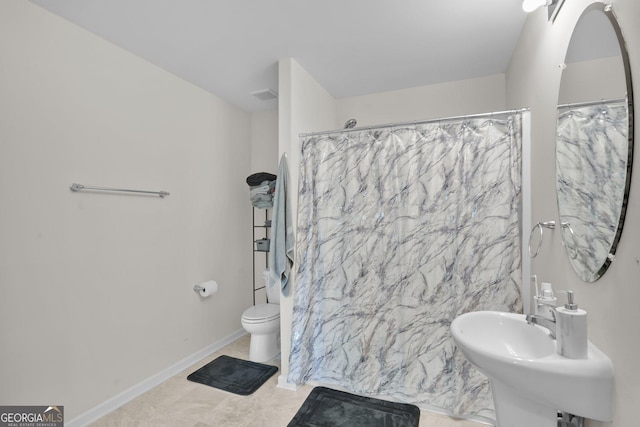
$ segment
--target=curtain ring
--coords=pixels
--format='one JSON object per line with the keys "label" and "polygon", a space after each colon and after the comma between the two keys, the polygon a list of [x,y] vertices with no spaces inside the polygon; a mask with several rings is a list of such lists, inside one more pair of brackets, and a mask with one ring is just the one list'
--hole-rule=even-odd
{"label": "curtain ring", "polygon": [[[532,229],[530,233],[528,245],[528,251],[531,258],[535,258],[539,253],[541,249],[543,241],[543,237],[544,233],[543,228],[554,229],[555,227],[555,221],[547,221],[545,222],[538,222]],[[531,242],[533,234],[538,228],[540,237],[536,250],[534,254],[532,254],[531,247]]]}

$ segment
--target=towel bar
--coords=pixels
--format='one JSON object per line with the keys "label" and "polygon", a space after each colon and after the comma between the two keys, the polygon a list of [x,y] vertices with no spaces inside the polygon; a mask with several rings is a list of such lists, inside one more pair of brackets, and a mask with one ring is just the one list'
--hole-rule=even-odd
{"label": "towel bar", "polygon": [[105,191],[114,192],[125,192],[134,193],[149,194],[153,194],[157,195],[162,198],[171,194],[165,191],[150,191],[140,190],[122,189],[101,187],[89,186],[81,185],[83,184],[72,183],[70,186],[71,191],[77,192],[83,190]]}

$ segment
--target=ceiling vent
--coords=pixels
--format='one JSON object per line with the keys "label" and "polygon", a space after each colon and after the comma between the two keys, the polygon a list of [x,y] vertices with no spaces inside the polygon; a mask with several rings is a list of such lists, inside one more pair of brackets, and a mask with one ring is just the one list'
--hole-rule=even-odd
{"label": "ceiling vent", "polygon": [[261,100],[265,101],[269,100],[276,99],[278,98],[278,94],[274,91],[270,89],[262,89],[264,90],[260,90],[253,92],[249,93]]}

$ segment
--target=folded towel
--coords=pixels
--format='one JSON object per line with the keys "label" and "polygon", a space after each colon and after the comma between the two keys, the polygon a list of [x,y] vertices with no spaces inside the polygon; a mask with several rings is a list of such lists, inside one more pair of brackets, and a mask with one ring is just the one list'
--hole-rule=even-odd
{"label": "folded towel", "polygon": [[251,186],[249,194],[250,200],[253,206],[259,208],[271,208],[273,205],[273,196],[275,191],[276,181],[264,181],[258,186]]}
{"label": "folded towel", "polygon": [[268,200],[258,200],[252,201],[252,206],[256,208],[263,209],[273,208],[273,201],[274,200],[270,199]]}
{"label": "folded towel", "polygon": [[279,284],[285,296],[289,294],[289,290],[288,283],[291,269],[294,262],[294,241],[293,224],[291,210],[291,206],[287,191],[288,182],[288,168],[285,154],[283,154],[280,161],[278,173],[278,178],[276,182],[272,220],[271,244],[268,259],[270,274],[269,285]]}
{"label": "folded towel", "polygon": [[263,194],[272,193],[275,191],[276,181],[266,181],[261,184],[262,185],[255,186],[251,186],[250,189],[250,194]]}

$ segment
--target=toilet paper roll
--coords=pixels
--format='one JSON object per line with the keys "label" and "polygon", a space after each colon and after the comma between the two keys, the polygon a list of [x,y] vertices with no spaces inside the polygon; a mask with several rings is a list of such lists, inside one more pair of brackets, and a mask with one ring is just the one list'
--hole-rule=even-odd
{"label": "toilet paper roll", "polygon": [[210,280],[200,284],[199,294],[203,297],[207,297],[214,293],[218,292],[218,285],[216,281],[214,280]]}

